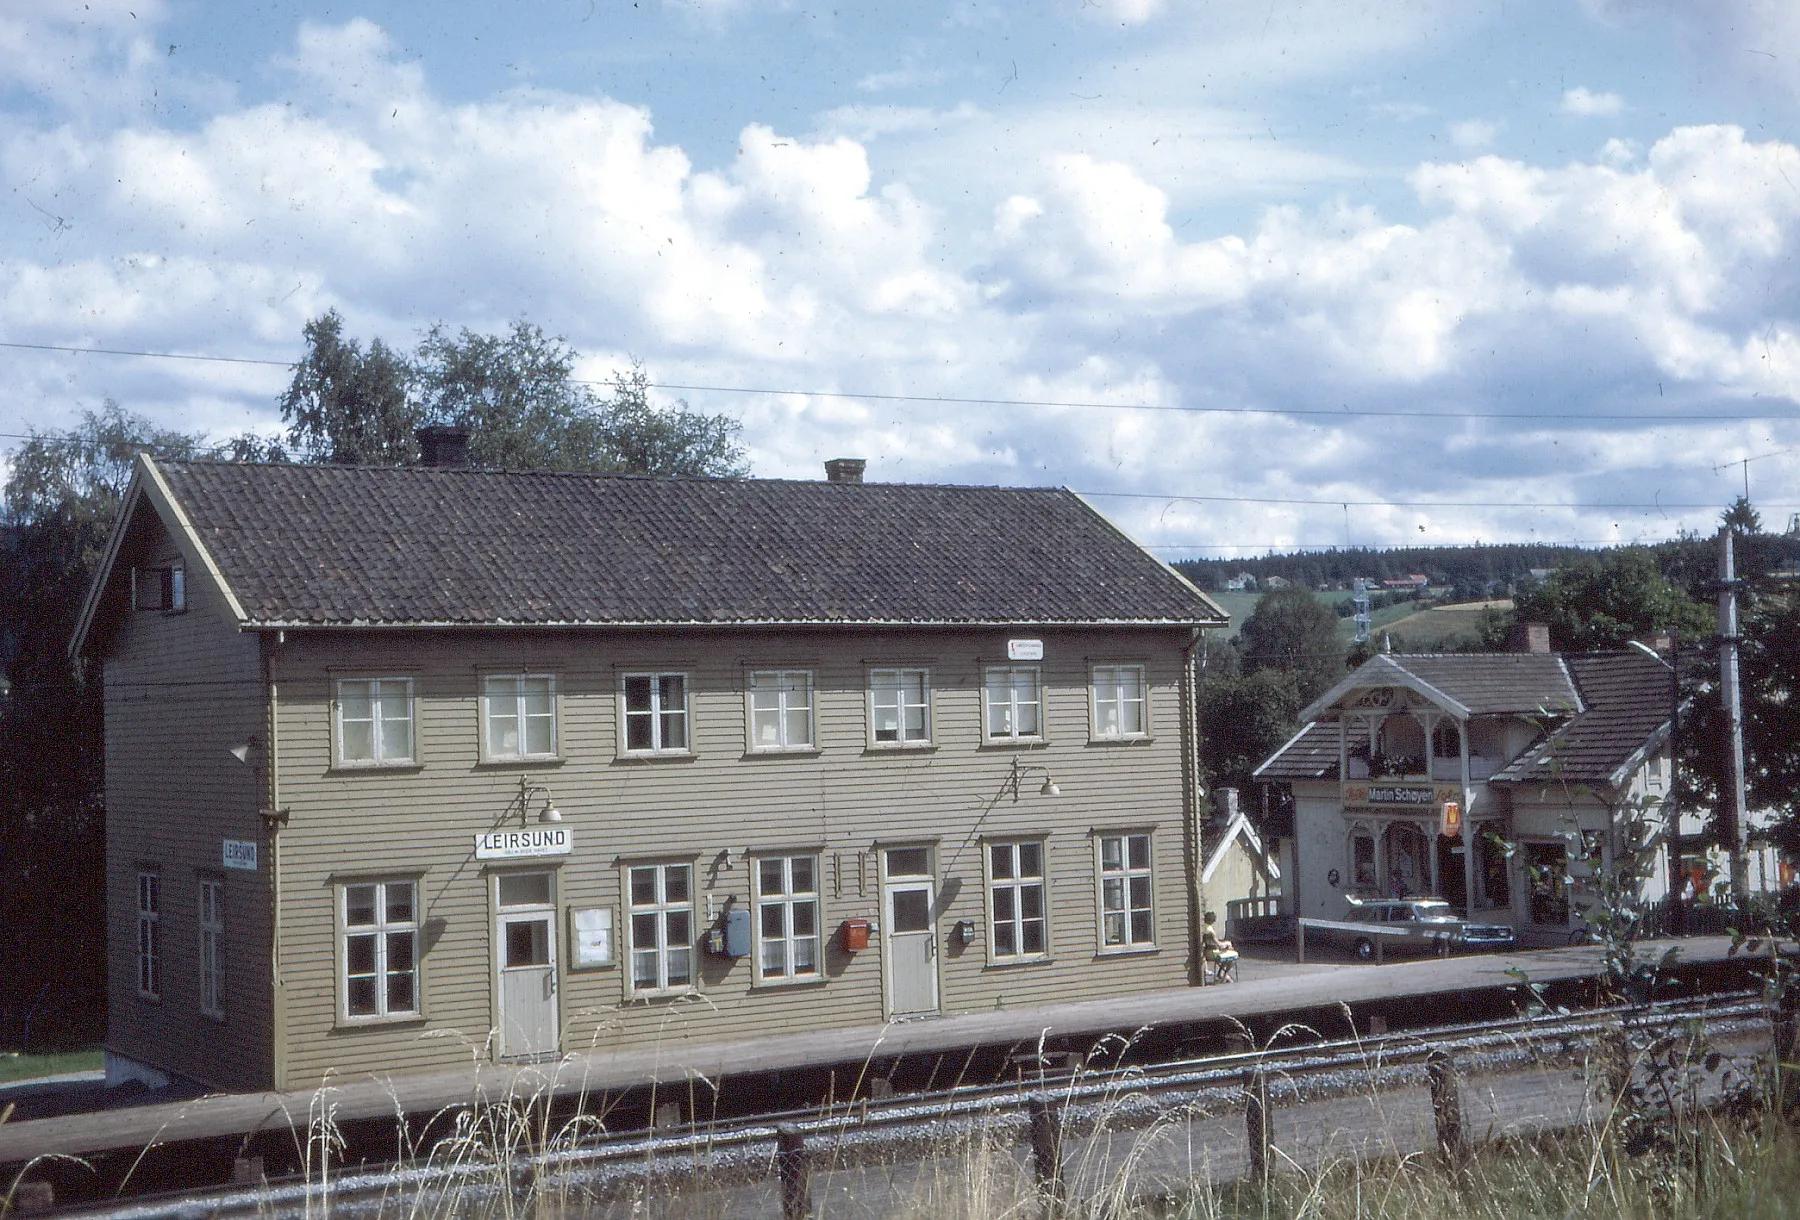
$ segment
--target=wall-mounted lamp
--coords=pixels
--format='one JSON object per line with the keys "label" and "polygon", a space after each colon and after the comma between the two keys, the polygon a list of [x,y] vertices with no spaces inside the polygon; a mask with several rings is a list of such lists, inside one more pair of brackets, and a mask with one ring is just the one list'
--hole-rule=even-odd
{"label": "wall-mounted lamp", "polygon": [[1012,761],[1012,770],[1006,782],[1011,791],[1014,804],[1020,799],[1020,785],[1023,778],[1031,773],[1042,773],[1045,778],[1038,790],[1039,796],[1056,797],[1061,795],[1060,788],[1054,781],[1047,767],[1031,764],[1021,764],[1015,757]]}
{"label": "wall-mounted lamp", "polygon": [[229,752],[238,762],[247,764],[250,752],[260,745],[260,739],[253,735],[246,740],[229,748]]}
{"label": "wall-mounted lamp", "polygon": [[517,800],[519,806],[522,826],[528,823],[530,799],[533,795],[541,794],[545,799],[543,807],[539,812],[537,820],[541,823],[556,823],[562,821],[562,814],[555,804],[548,786],[531,784],[528,776],[521,776],[519,794]]}
{"label": "wall-mounted lamp", "polygon": [[960,947],[965,948],[973,943],[975,936],[975,926],[971,920],[965,919],[958,921],[953,927],[951,935],[954,943]]}

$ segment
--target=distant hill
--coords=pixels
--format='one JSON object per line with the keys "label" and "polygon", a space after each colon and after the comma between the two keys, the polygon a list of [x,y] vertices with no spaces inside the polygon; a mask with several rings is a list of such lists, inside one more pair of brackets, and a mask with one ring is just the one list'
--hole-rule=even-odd
{"label": "distant hill", "polygon": [[1551,569],[1592,551],[1584,548],[1538,544],[1499,544],[1488,546],[1399,548],[1395,549],[1349,548],[1264,556],[1259,558],[1182,560],[1174,565],[1204,590],[1224,590],[1226,581],[1244,572],[1257,577],[1259,588],[1265,588],[1267,577],[1276,576],[1311,589],[1347,587],[1358,576],[1379,581],[1421,574],[1429,579],[1435,591],[1451,590],[1470,600],[1507,595],[1535,569]]}

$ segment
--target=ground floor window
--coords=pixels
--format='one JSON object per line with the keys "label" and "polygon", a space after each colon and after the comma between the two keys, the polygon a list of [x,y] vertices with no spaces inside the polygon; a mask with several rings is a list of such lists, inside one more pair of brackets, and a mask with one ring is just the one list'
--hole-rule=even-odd
{"label": "ground floor window", "polygon": [[153,871],[141,871],[137,878],[137,934],[138,994],[148,998],[158,998],[161,994],[160,874]]}
{"label": "ground floor window", "polygon": [[1477,854],[1477,877],[1483,897],[1489,906],[1498,907],[1511,906],[1509,846],[1504,837],[1505,823],[1496,821],[1477,824],[1474,830]]}
{"label": "ground floor window", "polygon": [[1374,836],[1363,828],[1352,832],[1350,840],[1352,891],[1360,896],[1372,896],[1380,892],[1376,862],[1376,849]]}
{"label": "ground floor window", "polygon": [[200,1008],[204,1014],[217,1018],[224,1017],[225,997],[225,958],[224,881],[216,879],[201,879],[198,889],[199,961],[200,965]]}
{"label": "ground floor window", "polygon": [[691,985],[694,940],[691,865],[683,864],[632,866],[628,871],[631,989],[634,993],[645,994],[684,989]]}
{"label": "ground floor window", "polygon": [[1154,945],[1151,855],[1151,835],[1142,834],[1102,835],[1098,837],[1098,870],[1102,947],[1106,949],[1140,948]]}
{"label": "ground floor window", "polygon": [[1530,895],[1530,915],[1533,923],[1548,925],[1565,925],[1569,919],[1568,857],[1565,845],[1559,841],[1544,843],[1529,843],[1525,845],[1525,859]]}
{"label": "ground floor window", "polygon": [[819,972],[820,930],[817,857],[811,855],[765,857],[757,860],[758,978],[765,981],[816,977]]}
{"label": "ground floor window", "polygon": [[1426,836],[1419,826],[1409,823],[1397,822],[1389,825],[1384,833],[1385,859],[1388,892],[1393,898],[1427,894],[1432,890]]}
{"label": "ground floor window", "polygon": [[1048,950],[1044,871],[1044,847],[1041,841],[988,844],[990,929],[990,954],[997,960],[1014,960],[1047,954]]}
{"label": "ground floor window", "polygon": [[344,885],[342,889],[342,989],[345,1015],[350,1018],[374,1018],[417,1015],[419,1011],[417,888],[413,881],[384,881]]}

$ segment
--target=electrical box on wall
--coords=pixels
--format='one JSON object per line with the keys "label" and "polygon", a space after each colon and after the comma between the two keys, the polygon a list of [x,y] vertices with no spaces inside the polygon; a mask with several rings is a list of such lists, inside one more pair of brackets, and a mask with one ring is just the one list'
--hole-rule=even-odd
{"label": "electrical box on wall", "polygon": [[734,958],[747,957],[751,951],[751,921],[750,912],[743,908],[733,907],[726,910],[715,927],[706,934],[705,949],[713,955]]}

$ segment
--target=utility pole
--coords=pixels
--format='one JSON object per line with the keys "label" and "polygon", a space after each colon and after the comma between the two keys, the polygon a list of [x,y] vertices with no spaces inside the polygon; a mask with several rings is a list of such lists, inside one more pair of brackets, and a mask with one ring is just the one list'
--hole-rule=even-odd
{"label": "utility pole", "polygon": [[1733,898],[1741,905],[1748,897],[1747,840],[1748,836],[1739,663],[1739,642],[1737,604],[1732,527],[1723,524],[1720,530],[1718,619],[1719,623],[1722,697],[1726,716],[1727,750],[1726,792],[1721,793],[1722,813],[1728,811],[1728,822],[1722,828],[1730,856],[1730,881]]}

